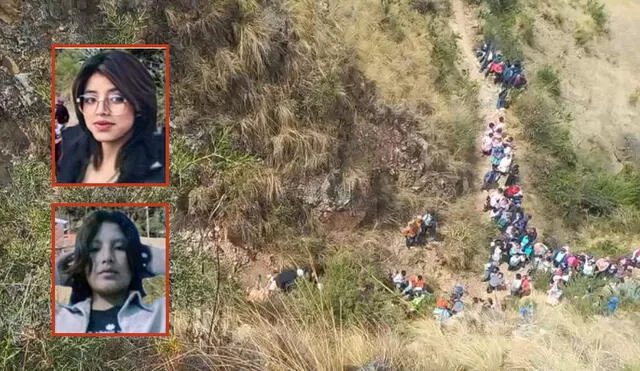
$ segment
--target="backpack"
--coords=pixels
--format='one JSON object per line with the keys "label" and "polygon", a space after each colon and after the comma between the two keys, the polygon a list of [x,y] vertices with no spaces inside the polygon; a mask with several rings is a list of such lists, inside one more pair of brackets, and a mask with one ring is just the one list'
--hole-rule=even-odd
{"label": "backpack", "polygon": [[526,221],[525,218],[520,218],[513,223],[514,228],[518,229],[516,230],[521,230],[525,229],[526,225]]}
{"label": "backpack", "polygon": [[483,180],[486,185],[494,184],[497,180],[498,173],[497,172],[493,170],[490,170],[484,175]]}
{"label": "backpack", "polygon": [[436,302],[436,307],[439,308],[444,309],[448,309],[448,307],[449,305],[447,300],[443,298],[438,298]]}
{"label": "backpack", "polygon": [[513,84],[515,88],[519,88],[526,84],[526,80],[522,74],[518,74],[514,80],[514,82]]}
{"label": "backpack", "polygon": [[566,251],[565,251],[559,250],[554,257],[554,262],[555,260],[558,264],[559,263],[563,262],[567,255]]}
{"label": "backpack", "polygon": [[513,75],[514,71],[513,68],[508,68],[504,71],[503,76],[503,81],[509,81]]}
{"label": "backpack", "polygon": [[496,223],[499,228],[501,229],[505,228],[508,223],[508,220],[503,218],[500,218]]}

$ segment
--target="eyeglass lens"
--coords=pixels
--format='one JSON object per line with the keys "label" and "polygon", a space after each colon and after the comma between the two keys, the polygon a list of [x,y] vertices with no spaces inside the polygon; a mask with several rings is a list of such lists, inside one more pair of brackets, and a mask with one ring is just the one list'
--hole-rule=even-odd
{"label": "eyeglass lens", "polygon": [[98,106],[102,101],[104,110],[108,111],[114,115],[119,115],[123,113],[126,109],[126,99],[119,94],[111,94],[101,99],[95,94],[85,94],[80,96],[80,108],[83,113],[93,113],[97,112]]}

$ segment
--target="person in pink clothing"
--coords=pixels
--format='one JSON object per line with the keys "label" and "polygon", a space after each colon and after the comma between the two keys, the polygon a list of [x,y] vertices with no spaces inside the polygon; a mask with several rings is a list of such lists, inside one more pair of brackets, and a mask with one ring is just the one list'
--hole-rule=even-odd
{"label": "person in pink clothing", "polygon": [[491,154],[491,150],[493,146],[492,144],[493,142],[493,134],[492,132],[487,135],[484,136],[483,139],[481,146],[481,150],[483,155],[489,156]]}
{"label": "person in pink clothing", "polygon": [[494,137],[500,139],[502,139],[504,134],[504,129],[500,127],[496,127],[494,134]]}
{"label": "person in pink clothing", "polygon": [[567,265],[572,269],[576,268],[579,264],[579,261],[575,255],[570,254],[567,258]]}

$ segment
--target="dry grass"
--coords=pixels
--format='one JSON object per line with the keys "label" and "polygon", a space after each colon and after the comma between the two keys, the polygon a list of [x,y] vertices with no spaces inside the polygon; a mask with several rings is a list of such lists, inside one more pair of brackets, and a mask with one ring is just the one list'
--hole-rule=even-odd
{"label": "dry grass", "polygon": [[[461,150],[466,144],[473,117],[466,109],[460,114],[451,114],[448,105],[471,103],[431,89],[437,79],[455,70],[455,48],[449,33],[443,41],[433,39],[440,33],[428,28],[437,15],[423,16],[408,4],[393,4],[386,10],[374,1],[365,0],[346,5],[338,2],[320,3],[301,0],[281,3],[277,13],[283,19],[273,19],[273,8],[255,1],[228,2],[237,8],[204,6],[200,18],[183,14],[172,8],[166,11],[168,24],[188,47],[176,70],[184,72],[185,78],[177,88],[181,97],[190,97],[200,105],[212,104],[217,107],[211,125],[232,131],[233,147],[249,151],[256,160],[251,168],[258,178],[271,173],[264,181],[268,184],[282,183],[280,194],[304,181],[306,176],[316,176],[332,169],[340,169],[340,189],[362,202],[356,207],[365,207],[372,196],[380,206],[367,211],[371,221],[401,219],[400,214],[389,218],[371,213],[393,212],[388,195],[401,193],[401,188],[417,180],[408,179],[386,185],[383,193],[371,182],[380,164],[370,157],[374,150],[384,151],[389,130],[401,126],[399,119],[419,122],[418,127],[401,127],[402,133],[422,146],[421,166],[429,173],[424,174],[427,189],[443,187],[430,179],[440,179],[452,184],[469,175]],[[265,198],[261,195],[262,180],[223,167],[220,177],[225,178],[224,224],[235,226],[245,243],[257,243],[285,227],[269,216],[274,200],[284,201],[283,197]],[[399,47],[389,31],[377,26],[386,17],[396,19],[395,27],[405,35]],[[210,161],[194,164],[190,156],[184,156],[190,175],[195,178],[198,168],[216,177],[204,168]],[[437,62],[431,59],[435,43],[445,47],[443,56],[450,59]],[[210,51],[191,44],[199,37],[210,41]],[[396,108],[405,107],[425,114],[415,117]],[[372,84],[360,75],[360,69],[379,84]],[[195,127],[184,128],[195,136],[200,135]],[[240,225],[247,217],[254,221],[250,226]],[[216,155],[208,150],[195,159]],[[443,19],[437,18],[439,27],[446,30]],[[371,133],[370,124],[381,126]],[[451,192],[436,197],[451,198]],[[384,100],[377,99],[378,88]],[[418,177],[407,173],[401,177]],[[354,49],[361,58],[354,58]],[[416,132],[426,133],[423,139]]]}
{"label": "dry grass", "polygon": [[[637,332],[637,314],[631,314],[625,318],[599,318],[595,320],[585,320],[566,307],[551,307],[543,304],[544,297],[536,294],[534,299],[538,306],[532,324],[524,324],[513,311],[505,313],[504,319],[493,320],[488,318],[483,318],[471,313],[459,324],[443,332],[438,330],[434,323],[425,321],[416,328],[417,343],[424,354],[434,354],[433,358],[428,360],[449,369],[464,368],[483,370],[506,369],[530,370],[549,369],[588,370],[617,370],[626,367],[638,366],[634,348],[640,338]],[[426,359],[422,359],[420,364],[427,365]]]}
{"label": "dry grass", "polygon": [[[441,327],[430,318],[421,318],[395,328],[382,327],[375,332],[358,325],[346,326],[317,310],[310,321],[297,320],[302,314],[296,306],[277,305],[277,315],[251,310],[237,312],[237,322],[243,324],[232,331],[233,345],[224,349],[231,352],[224,357],[229,367],[242,367],[247,369],[290,370],[334,370],[360,366],[377,360],[393,369],[402,370],[428,369],[433,370],[471,369],[476,370],[532,370],[549,369],[580,370],[605,370],[636,369],[639,365],[636,346],[640,341],[640,331],[637,312],[609,318],[599,317],[593,320],[585,320],[565,306],[553,307],[544,305],[544,295],[534,294],[532,301],[536,307],[533,320],[527,324],[511,309],[503,313],[481,314],[469,305],[464,316],[450,321],[445,327]],[[201,354],[196,350],[194,356],[207,358],[209,362],[220,364],[215,358],[217,354]]]}
{"label": "dry grass", "polygon": [[474,207],[474,202],[475,198],[472,196],[467,196],[458,200],[443,217],[444,221],[441,231],[444,243],[439,248],[438,253],[442,258],[443,262],[454,272],[459,272],[479,267],[481,262],[477,260],[480,257],[484,257],[487,252],[485,247],[495,234],[495,226],[490,223],[485,221],[478,215],[478,211]]}
{"label": "dry grass", "polygon": [[357,50],[360,64],[363,66],[365,75],[376,82],[382,96],[390,104],[408,107],[415,109],[424,104],[431,106],[445,103],[434,91],[434,80],[437,68],[432,57],[432,43],[427,32],[429,19],[412,9],[406,4],[393,3],[389,5],[388,16],[396,18],[405,36],[402,42],[396,42],[389,33],[376,26],[385,16],[384,8],[380,6],[380,1],[362,0],[360,1],[336,3],[331,9],[332,14],[340,25],[346,42]]}

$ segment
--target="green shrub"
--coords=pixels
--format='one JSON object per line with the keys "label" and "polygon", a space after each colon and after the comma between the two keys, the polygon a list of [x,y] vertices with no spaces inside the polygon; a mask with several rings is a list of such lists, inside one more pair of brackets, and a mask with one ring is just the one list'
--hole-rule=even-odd
{"label": "green shrub", "polygon": [[447,142],[450,146],[450,153],[458,160],[465,162],[471,162],[475,153],[473,150],[477,133],[477,120],[475,116],[466,115],[461,111],[457,111],[452,120],[448,125],[450,128],[446,133]]}
{"label": "green shrub", "polygon": [[582,276],[578,274],[573,274],[570,280],[565,286],[563,290],[563,295],[581,315],[586,316],[597,314],[602,314],[606,306],[605,294],[601,291],[606,286],[606,281],[598,278]]}
{"label": "green shrub", "polygon": [[381,285],[385,280],[384,274],[381,269],[361,256],[356,256],[349,252],[343,251],[329,258],[326,264],[322,295],[323,301],[336,319],[343,323],[360,323],[364,322],[375,328],[381,324],[391,324],[396,322],[402,313],[401,309],[392,305],[393,295]]}
{"label": "green shrub", "polygon": [[636,179],[625,179],[621,176],[612,176],[605,174],[589,174],[585,176],[582,200],[583,207],[592,215],[610,215],[618,206],[628,205],[640,208],[640,182]]}
{"label": "green shrub", "polygon": [[287,294],[280,293],[271,296],[267,302],[252,304],[255,311],[273,323],[283,319],[279,317],[293,318],[296,322],[309,325],[322,322],[337,323],[341,325],[351,325],[356,324],[374,329],[395,324],[402,318],[407,307],[397,305],[401,299],[386,286],[386,279],[382,271],[368,254],[356,254],[347,250],[342,250],[330,256],[326,261],[324,267],[324,274],[321,279],[323,286],[321,290],[307,280],[299,278],[296,282],[296,288]]}
{"label": "green shrub", "polygon": [[234,283],[226,280],[228,273],[228,268],[217,260],[214,252],[210,250],[196,250],[193,243],[189,244],[186,240],[181,240],[172,238],[171,243],[170,257],[171,271],[170,279],[171,287],[171,310],[181,310],[203,307],[212,308],[217,302],[226,302],[231,300],[242,291],[237,289]]}
{"label": "green shrub", "polygon": [[524,40],[527,45],[531,47],[535,45],[535,25],[534,27],[535,19],[527,15],[523,15],[519,20],[519,35],[522,40]]}
{"label": "green shrub", "polygon": [[451,10],[451,5],[449,0],[411,0],[410,4],[415,10],[424,15],[429,14],[437,14],[448,15]]}
{"label": "green shrub", "polygon": [[99,7],[104,17],[104,21],[101,32],[95,33],[98,37],[106,42],[117,44],[134,44],[143,42],[143,34],[148,26],[149,14],[148,10],[144,8],[129,8],[125,9],[118,1],[112,0],[108,0],[100,3]]}
{"label": "green shrub", "polygon": [[485,0],[485,4],[486,3],[491,13],[499,16],[503,16],[512,13],[516,12],[520,7],[518,0]]}
{"label": "green shrub", "polygon": [[610,240],[602,240],[594,244],[588,251],[596,256],[609,256],[613,258],[626,254],[628,251],[623,247]]}
{"label": "green shrub", "polygon": [[606,297],[617,296],[620,300],[619,305],[619,309],[633,312],[637,312],[640,308],[640,284],[633,281],[628,281],[615,285],[610,285],[604,288],[604,293]]}
{"label": "green shrub", "polygon": [[578,46],[582,46],[584,47],[592,38],[593,40],[593,32],[589,31],[583,27],[579,27],[575,30],[574,35],[574,37]]}
{"label": "green shrub", "polygon": [[500,18],[494,14],[490,13],[485,15],[484,18],[485,22],[483,30],[485,37],[489,38],[495,41],[505,58],[512,60],[518,59],[522,60],[524,56],[519,38],[516,35],[513,30],[517,21],[514,16],[510,15]]}
{"label": "green shrub", "polygon": [[546,292],[549,288],[552,282],[552,274],[551,272],[547,273],[541,272],[535,274],[534,289],[542,292]]}
{"label": "green shrub", "polygon": [[561,95],[560,83],[560,79],[556,70],[550,65],[547,65],[538,70],[537,74],[537,78],[543,85],[546,90],[553,96],[557,98]]}
{"label": "green shrub", "polygon": [[450,93],[459,89],[463,79],[463,77],[457,68],[457,64],[459,57],[456,41],[452,33],[447,29],[445,24],[440,21],[433,21],[429,26],[429,32],[433,39],[433,58],[437,61],[436,65],[438,69],[434,87],[444,93]]}
{"label": "green shrub", "polygon": [[606,32],[606,27],[608,20],[608,16],[605,9],[605,5],[601,3],[597,0],[587,0],[587,10],[589,14],[593,20],[596,26],[596,30],[601,33]]}
{"label": "green shrub", "polygon": [[561,126],[559,122],[559,117],[560,109],[557,104],[539,91],[532,89],[521,95],[514,105],[514,109],[521,121],[524,128],[525,138],[539,148],[535,149],[538,152],[542,151],[549,154],[558,162],[570,168],[575,167],[577,160],[576,155],[571,145],[570,134],[569,130]]}

